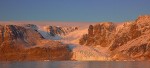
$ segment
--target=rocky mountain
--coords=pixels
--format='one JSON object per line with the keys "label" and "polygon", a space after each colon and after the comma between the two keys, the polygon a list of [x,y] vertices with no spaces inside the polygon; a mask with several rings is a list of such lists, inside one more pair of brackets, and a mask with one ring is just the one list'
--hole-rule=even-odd
{"label": "rocky mountain", "polygon": [[120,60],[127,60],[131,61],[138,60],[150,60],[150,16],[148,15],[143,15],[145,16],[140,16],[134,21],[119,23],[107,22],[103,22],[93,25],[89,25],[89,27],[88,27],[84,25],[84,29],[81,25],[80,28],[76,27],[66,26],[55,26],[49,25],[43,26],[45,25],[25,24],[19,24],[13,25],[7,24],[0,25],[0,61],[35,61],[40,60],[38,61],[49,60],[77,60],[81,61],[90,60],[110,61],[115,60],[113,61]]}
{"label": "rocky mountain", "polygon": [[71,54],[69,50],[67,45],[61,43],[61,42],[49,40],[45,40],[43,36],[37,31],[37,27],[35,25],[29,24],[27,25],[0,25],[0,60],[3,61],[16,61],[33,60],[66,60],[70,59]]}
{"label": "rocky mountain", "polygon": [[150,58],[149,52],[150,52],[149,48],[149,44],[150,36],[149,38],[150,28],[150,16],[148,15],[144,15],[146,16],[139,16],[135,21],[122,23],[123,24],[116,24],[109,22],[102,23],[94,25],[90,25],[88,29],[88,34],[84,34],[80,40],[79,42],[81,45],[92,46],[99,46],[108,48],[109,54],[110,52],[110,58],[111,56],[112,60],[149,60]]}

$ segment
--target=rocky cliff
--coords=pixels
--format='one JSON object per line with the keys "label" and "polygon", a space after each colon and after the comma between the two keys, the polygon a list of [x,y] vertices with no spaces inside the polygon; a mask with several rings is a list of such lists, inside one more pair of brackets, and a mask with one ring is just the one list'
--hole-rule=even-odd
{"label": "rocky cliff", "polygon": [[108,48],[108,52],[109,50],[112,58],[112,60],[148,60],[150,59],[149,54],[150,50],[149,49],[149,44],[150,36],[149,38],[150,28],[150,16],[148,15],[144,15],[146,16],[139,16],[135,21],[122,23],[123,24],[116,24],[109,22],[102,23],[94,25],[90,25],[88,29],[88,34],[83,35],[83,37],[81,38],[79,43],[82,45],[93,46],[99,46]]}
{"label": "rocky cliff", "polygon": [[105,47],[109,45],[114,37],[115,28],[116,28],[115,24],[114,24],[111,22],[104,22],[106,23],[102,23],[94,25],[90,25],[88,30],[88,34],[83,35],[83,37],[81,38],[79,43],[82,45],[93,46],[99,45]]}

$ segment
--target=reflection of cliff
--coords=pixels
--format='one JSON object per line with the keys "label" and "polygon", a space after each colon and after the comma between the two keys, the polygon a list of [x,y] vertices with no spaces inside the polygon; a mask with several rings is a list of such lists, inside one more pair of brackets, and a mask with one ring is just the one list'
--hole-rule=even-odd
{"label": "reflection of cliff", "polygon": [[37,28],[31,28],[33,27],[37,27],[34,25],[19,26],[17,25],[0,25],[0,60],[5,61],[9,60],[7,61],[14,60],[12,61],[19,60],[17,61],[26,60],[68,60],[71,55],[69,50],[68,49],[67,45],[65,45],[60,42],[49,40],[45,40],[36,29]]}
{"label": "reflection of cliff", "polygon": [[140,16],[136,21],[124,23],[122,24],[114,24],[110,22],[102,23],[94,25],[90,25],[88,30],[88,34],[83,35],[83,37],[81,38],[79,43],[82,45],[91,46],[99,46],[108,48],[108,50],[109,52],[110,50],[112,59],[117,60],[129,60],[127,59],[134,60],[146,60],[150,59],[150,57],[149,52],[150,52],[149,48],[149,44],[150,36],[149,38],[150,28],[150,16],[146,15],[144,16]]}

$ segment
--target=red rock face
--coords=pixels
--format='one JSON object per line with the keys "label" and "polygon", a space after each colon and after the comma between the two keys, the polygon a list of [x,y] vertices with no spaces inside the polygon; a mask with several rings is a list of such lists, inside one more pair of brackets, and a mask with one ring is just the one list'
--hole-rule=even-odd
{"label": "red rock face", "polygon": [[62,44],[59,42],[48,40],[44,40],[44,39],[37,31],[37,30],[31,28],[27,28],[23,26],[11,25],[6,25],[4,26],[0,25],[0,61],[24,61],[28,60],[29,61],[33,60],[34,61],[39,60],[43,61],[41,60],[66,60],[70,59],[71,55],[71,52],[67,49],[68,47],[66,45]]}

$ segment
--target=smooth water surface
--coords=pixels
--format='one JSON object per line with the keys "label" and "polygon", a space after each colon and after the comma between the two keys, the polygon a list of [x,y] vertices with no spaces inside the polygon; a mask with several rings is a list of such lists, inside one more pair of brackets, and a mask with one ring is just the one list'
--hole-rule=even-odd
{"label": "smooth water surface", "polygon": [[95,61],[44,61],[42,62],[0,62],[0,68],[150,68],[150,62],[145,62],[141,61],[143,62],[137,61],[139,62],[135,61],[137,62],[129,62],[113,61],[108,62],[110,61],[103,62]]}

